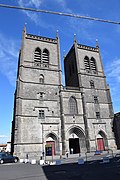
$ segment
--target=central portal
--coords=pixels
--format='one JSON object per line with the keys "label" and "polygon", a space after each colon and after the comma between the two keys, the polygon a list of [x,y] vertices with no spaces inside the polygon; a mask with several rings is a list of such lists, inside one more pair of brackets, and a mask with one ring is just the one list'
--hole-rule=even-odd
{"label": "central portal", "polygon": [[70,154],[75,154],[80,153],[80,147],[79,142],[79,138],[70,138],[69,141],[69,148]]}
{"label": "central portal", "polygon": [[86,152],[86,144],[84,131],[79,127],[73,126],[75,127],[73,127],[69,129],[67,138],[68,140],[66,144],[66,150],[69,151],[70,154],[79,154],[83,152]]}

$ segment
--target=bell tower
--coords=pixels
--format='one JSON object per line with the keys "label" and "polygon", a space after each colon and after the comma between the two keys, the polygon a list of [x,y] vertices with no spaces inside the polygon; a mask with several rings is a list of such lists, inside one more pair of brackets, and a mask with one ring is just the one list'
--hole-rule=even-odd
{"label": "bell tower", "polygon": [[61,132],[60,109],[60,104],[59,93],[61,85],[60,55],[59,48],[59,42],[58,31],[56,37],[57,38],[50,38],[26,33],[26,27],[24,27],[22,38],[22,44],[20,52],[18,67],[17,80],[15,97],[14,110],[14,114],[12,132],[12,151],[20,157],[25,157],[27,153],[31,159],[33,156],[37,158],[44,152],[48,153],[47,147],[51,147],[51,153],[56,154],[60,152],[61,140]]}
{"label": "bell tower", "polygon": [[98,43],[98,41],[96,41],[96,47],[93,47],[84,45],[77,43],[76,36],[74,36],[74,43],[64,60],[65,72],[65,78],[66,86],[73,87],[78,87],[81,93],[82,98],[83,110],[83,114],[85,130],[86,138],[86,143],[87,151],[96,150],[105,150],[109,148],[110,147],[114,148],[116,147],[115,143],[111,126],[111,122],[113,121],[113,110],[110,95],[109,87],[106,82],[106,76],[105,76],[101,58],[100,51]]}

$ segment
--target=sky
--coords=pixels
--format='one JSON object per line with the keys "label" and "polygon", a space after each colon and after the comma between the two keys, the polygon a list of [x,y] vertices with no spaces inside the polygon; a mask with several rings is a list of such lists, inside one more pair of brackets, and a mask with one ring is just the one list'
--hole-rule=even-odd
{"label": "sky", "polygon": [[[60,39],[61,65],[63,70],[63,58],[64,54],[68,52],[73,43],[74,35],[75,33],[78,43],[95,47],[96,45],[96,39],[98,39],[102,60],[107,82],[110,86],[111,96],[112,96],[113,108],[115,113],[120,111],[120,45],[120,25],[87,20],[48,14],[17,10],[15,9],[8,9],[0,7],[0,143],[5,143],[10,140],[11,130],[11,124],[13,117],[13,109],[14,95],[16,84],[16,76],[18,60],[18,55],[21,45],[22,30],[26,22],[27,33],[48,37],[55,38],[56,36],[56,32],[58,31]],[[120,22],[120,0],[103,0],[99,1],[93,0],[0,0],[0,4],[6,4],[16,6],[33,8],[45,10],[56,11],[60,12],[77,14],[83,16],[87,16],[116,21]],[[63,85],[64,83],[64,72],[63,74]]]}

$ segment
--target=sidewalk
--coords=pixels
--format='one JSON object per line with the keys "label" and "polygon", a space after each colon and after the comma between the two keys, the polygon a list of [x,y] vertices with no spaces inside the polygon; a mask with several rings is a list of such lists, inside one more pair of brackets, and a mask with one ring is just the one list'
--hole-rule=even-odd
{"label": "sidewalk", "polygon": [[[88,153],[74,154],[69,154],[67,159],[66,155],[58,156],[60,155],[50,156],[46,156],[45,159],[46,161],[50,161],[61,160],[61,162],[77,162],[78,160],[78,159],[82,158],[86,160],[86,158],[89,159],[90,157],[93,158],[99,155],[95,155],[95,151],[93,152]],[[120,154],[120,150],[116,150],[112,151],[110,150],[108,151],[104,151],[98,156],[101,158],[105,156],[109,156],[111,157],[117,155],[115,154]]]}

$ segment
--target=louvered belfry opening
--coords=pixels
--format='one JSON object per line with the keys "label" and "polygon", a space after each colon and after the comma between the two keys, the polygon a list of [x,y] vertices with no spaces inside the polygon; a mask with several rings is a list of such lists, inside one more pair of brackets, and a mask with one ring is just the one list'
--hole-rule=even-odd
{"label": "louvered belfry opening", "polygon": [[96,71],[97,70],[96,67],[96,62],[94,58],[92,57],[90,62],[91,70]]}
{"label": "louvered belfry opening", "polygon": [[86,55],[84,59],[85,69],[89,71],[90,70],[90,66],[89,59]]}
{"label": "louvered belfry opening", "polygon": [[46,49],[44,49],[42,55],[42,62],[45,67],[48,67],[49,63],[49,51]]}
{"label": "louvered belfry opening", "polygon": [[40,66],[41,62],[41,52],[40,48],[36,48],[34,54],[34,58],[35,64],[36,66]]}

